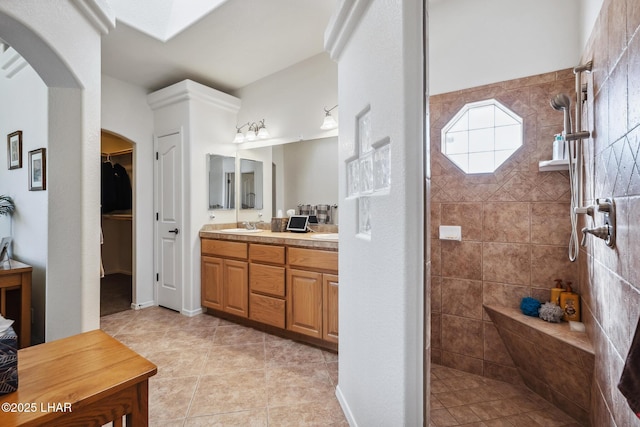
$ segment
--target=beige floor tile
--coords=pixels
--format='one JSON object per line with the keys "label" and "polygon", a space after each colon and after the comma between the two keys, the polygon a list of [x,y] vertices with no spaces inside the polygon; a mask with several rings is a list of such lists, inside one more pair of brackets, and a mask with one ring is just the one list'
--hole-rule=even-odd
{"label": "beige floor tile", "polygon": [[145,357],[158,367],[158,373],[153,377],[154,379],[163,378],[192,377],[201,375],[208,352],[206,349],[197,349],[185,351],[185,348],[176,348],[172,350],[150,353]]}
{"label": "beige floor tile", "polygon": [[266,409],[260,409],[248,411],[243,411],[206,416],[187,418],[184,424],[184,427],[268,427],[268,423],[267,410]]}
{"label": "beige floor tile", "polygon": [[146,332],[130,333],[119,333],[115,335],[115,338],[136,352],[145,357],[150,354],[156,352],[170,350],[172,346],[170,341],[164,339],[166,332]]}
{"label": "beige floor tile", "polygon": [[211,347],[202,374],[209,375],[226,372],[253,370],[263,370],[265,367],[265,347],[262,343],[255,344],[243,344]]}
{"label": "beige floor tile", "polygon": [[265,374],[264,370],[225,372],[214,375],[201,376],[189,412],[189,417],[192,417],[263,408],[267,407],[267,396]]}
{"label": "beige floor tile", "polygon": [[335,389],[331,383],[325,363],[316,363],[318,364],[298,365],[267,369],[267,387],[269,399],[269,407],[283,406],[300,403],[324,401],[333,399],[335,394]]}
{"label": "beige floor tile", "polygon": [[269,408],[269,426],[289,426],[293,427],[302,426],[349,426],[344,416],[341,408],[336,399],[327,401]]}
{"label": "beige floor tile", "polygon": [[246,327],[239,325],[233,325],[217,326],[214,338],[214,345],[230,345],[256,343],[264,343],[265,333]]}
{"label": "beige floor tile", "polygon": [[338,362],[339,358],[337,353],[328,351],[322,351],[323,357],[324,355],[325,362]]}
{"label": "beige floor tile", "polygon": [[296,364],[324,363],[325,359],[321,350],[300,343],[288,341],[276,341],[278,342],[269,341],[265,343],[266,357],[266,363],[268,368],[286,366]]}
{"label": "beige floor tile", "polygon": [[166,378],[158,378],[152,377],[149,381],[149,419],[154,421],[163,420],[173,420],[186,417],[188,408],[194,394],[199,377]]}
{"label": "beige floor tile", "polygon": [[332,383],[335,388],[338,384],[339,373],[338,370],[338,362],[327,362],[326,364],[328,373]]}
{"label": "beige floor tile", "polygon": [[184,424],[184,419],[177,419],[175,420],[164,420],[154,421],[150,420],[149,423],[149,427],[182,427]]}
{"label": "beige floor tile", "polygon": [[209,348],[213,344],[216,328],[214,327],[196,327],[198,328],[175,329],[167,330],[165,339],[172,342],[172,347],[184,349],[203,348]]}

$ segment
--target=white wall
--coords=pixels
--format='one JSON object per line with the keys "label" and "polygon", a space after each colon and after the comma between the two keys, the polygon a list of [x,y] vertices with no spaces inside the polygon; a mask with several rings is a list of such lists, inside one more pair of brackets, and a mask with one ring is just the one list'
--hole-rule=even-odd
{"label": "white wall", "polygon": [[[324,107],[331,108],[338,103],[337,65],[326,53],[322,53],[262,79],[231,93],[242,100],[242,107],[238,114],[238,125],[265,119],[265,124],[273,139],[279,142],[287,142],[314,139],[337,135],[337,130],[324,131],[320,129],[324,116]],[[228,141],[232,140],[236,129],[232,126],[228,132]],[[252,144],[245,144],[241,148],[249,148]],[[337,109],[331,113],[336,118]]]}
{"label": "white wall", "polygon": [[[40,148],[48,148],[48,88],[30,65],[27,66],[9,79],[4,72],[0,73],[0,97],[8,102],[0,102],[0,133],[3,145],[6,144],[6,135],[18,130],[22,130],[22,168],[13,170],[7,169],[7,149],[0,149],[0,194],[12,196],[16,205],[16,211],[12,217],[0,217],[0,237],[13,236],[13,258],[33,266],[32,283],[32,306],[34,310],[34,316],[32,328],[33,342],[38,343],[44,341],[46,283],[48,199],[46,191],[28,191],[28,152]],[[0,64],[3,65],[17,54],[12,48],[0,55]]]}
{"label": "white wall", "polygon": [[[339,299],[340,320],[339,384],[336,392],[351,426],[422,426],[423,345],[423,265],[424,208],[423,203],[424,176],[423,171],[423,104],[424,100],[422,28],[423,14],[421,0],[396,2],[345,0],[340,5],[326,39],[327,48],[338,61],[340,116],[339,157],[340,230],[340,270]],[[372,142],[389,138],[391,181],[390,192],[371,196],[371,239],[358,236],[357,199],[346,197],[346,162],[358,155],[356,147],[356,117],[370,106]]]}
{"label": "white wall", "polygon": [[604,0],[582,0],[580,3],[580,51],[584,49],[593,29],[596,20],[602,7]]}
{"label": "white wall", "polygon": [[98,167],[100,147],[100,36],[114,27],[115,19],[104,0],[45,2],[34,0],[8,0],[0,3],[0,37],[13,47],[29,62],[49,88],[48,105],[47,198],[48,202],[45,339],[52,340],[99,327],[99,222],[100,172]]}
{"label": "white wall", "polygon": [[134,164],[135,178],[133,192],[134,205],[133,241],[134,252],[133,256],[134,284],[133,303],[140,307],[153,306],[155,278],[153,260],[153,192],[148,189],[153,188],[153,163],[154,159],[153,138],[153,113],[147,102],[147,95],[144,89],[103,74],[102,79],[102,98],[101,125],[103,129],[121,136],[134,143]]}
{"label": "white wall", "polygon": [[[429,37],[429,93],[433,95],[572,67],[578,65],[582,49],[580,0],[482,0],[440,0],[430,2]],[[589,0],[593,3],[601,0]]]}

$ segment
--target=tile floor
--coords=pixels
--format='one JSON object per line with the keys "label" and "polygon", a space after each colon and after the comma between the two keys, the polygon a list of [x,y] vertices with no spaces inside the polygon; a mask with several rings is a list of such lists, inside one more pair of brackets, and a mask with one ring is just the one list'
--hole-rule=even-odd
{"label": "tile floor", "polygon": [[459,426],[470,427],[580,427],[580,424],[560,410],[524,386],[511,384],[475,375],[438,365],[431,364],[431,427]]}
{"label": "tile floor", "polygon": [[158,366],[158,373],[149,380],[150,425],[163,427],[184,426],[348,426],[335,395],[338,359],[336,354],[273,336],[208,315],[201,315],[189,318],[167,309],[155,307],[136,311],[131,310],[101,317],[101,328]]}
{"label": "tile floor", "polygon": [[[101,328],[158,366],[158,374],[151,378],[149,390],[150,410],[150,425],[166,427],[181,426],[349,426],[334,395],[338,377],[338,358],[335,354],[267,334],[208,315],[201,315],[189,318],[164,308],[154,307],[136,311],[130,310],[102,317]],[[431,427],[459,426],[472,427],[579,427],[574,420],[526,388],[477,376],[438,365],[432,365],[431,394]]]}

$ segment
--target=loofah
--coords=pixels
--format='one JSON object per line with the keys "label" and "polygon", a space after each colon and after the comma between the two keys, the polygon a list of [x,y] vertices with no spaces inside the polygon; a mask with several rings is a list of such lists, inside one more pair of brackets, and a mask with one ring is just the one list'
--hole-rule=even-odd
{"label": "loofah", "polygon": [[526,297],[521,300],[520,308],[523,314],[534,317],[538,317],[538,310],[542,304],[537,300],[530,297]]}
{"label": "loofah", "polygon": [[549,322],[558,323],[562,318],[564,313],[561,307],[557,305],[550,302],[546,302],[540,307],[539,312],[539,317],[544,320]]}

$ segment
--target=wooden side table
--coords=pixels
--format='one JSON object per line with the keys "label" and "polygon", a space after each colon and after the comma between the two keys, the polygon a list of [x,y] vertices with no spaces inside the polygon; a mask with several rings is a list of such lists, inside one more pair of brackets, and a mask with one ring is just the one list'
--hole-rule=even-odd
{"label": "wooden side table", "polygon": [[123,426],[122,417],[126,415],[126,426],[148,426],[148,379],[158,372],[155,365],[101,330],[88,332],[19,350],[18,355],[18,391],[0,397],[0,426],[90,426],[99,427],[110,422],[117,427]]}
{"label": "wooden side table", "polygon": [[6,317],[6,311],[7,291],[14,289],[21,289],[20,316],[20,330],[15,332],[19,335],[19,345],[21,349],[30,346],[31,340],[31,287],[32,267],[28,265],[15,260],[11,260],[0,263],[0,313]]}

